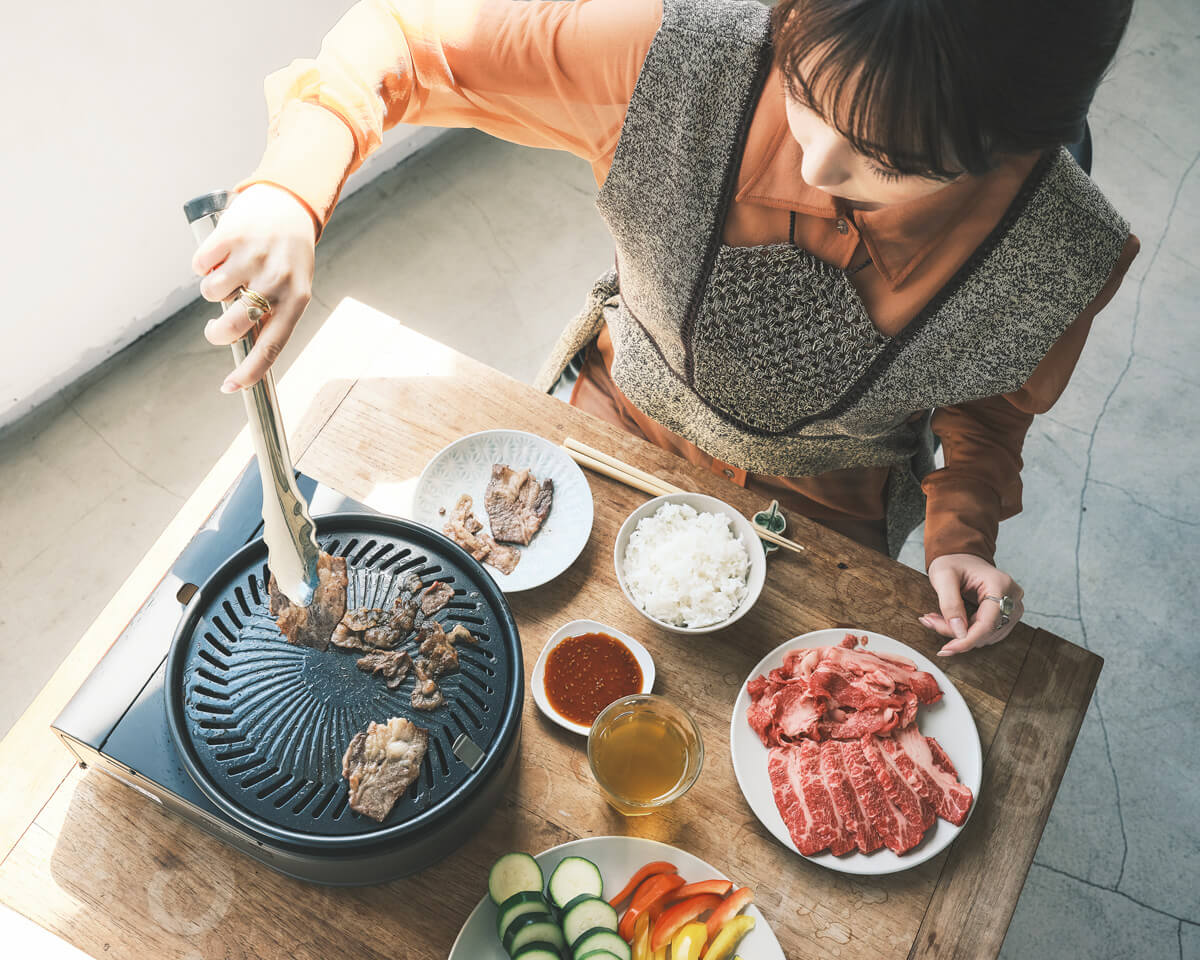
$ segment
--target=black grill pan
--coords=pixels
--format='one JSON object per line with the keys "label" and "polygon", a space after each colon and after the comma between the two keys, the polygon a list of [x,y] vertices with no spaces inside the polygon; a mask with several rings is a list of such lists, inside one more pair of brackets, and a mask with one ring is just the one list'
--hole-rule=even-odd
{"label": "black grill pan", "polygon": [[[468,801],[498,771],[519,731],[523,693],[523,668],[518,632],[504,596],[480,564],[450,540],[428,528],[402,519],[362,514],[336,514],[316,519],[318,541],[325,552],[347,558],[348,606],[388,607],[411,573],[427,584],[439,579],[455,587],[454,599],[434,617],[447,627],[460,622],[479,640],[478,646],[459,644],[460,670],[438,679],[447,703],[431,712],[411,708],[412,674],[393,692],[381,678],[356,669],[357,652],[334,648],[321,652],[286,643],[268,612],[266,545],[258,539],[237,552],[211,576],[188,605],[168,656],[165,692],[168,725],[184,764],[197,786],[224,812],[262,837],[318,853],[416,837],[441,815]],[[348,785],[341,775],[342,757],[351,737],[369,723],[403,716],[429,731],[429,745],[420,775],[381,825],[349,809]],[[452,749],[464,734],[484,753],[472,770]],[[411,637],[399,647],[416,653]]]}

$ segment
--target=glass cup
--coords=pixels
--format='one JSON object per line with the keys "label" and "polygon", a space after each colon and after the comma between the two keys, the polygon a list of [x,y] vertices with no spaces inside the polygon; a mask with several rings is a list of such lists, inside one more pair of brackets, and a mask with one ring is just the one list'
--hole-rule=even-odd
{"label": "glass cup", "polygon": [[690,714],[672,701],[653,694],[636,694],[616,700],[601,712],[592,725],[588,738],[588,758],[593,776],[612,806],[626,816],[647,815],[679,798],[696,782],[703,764],[704,750],[699,728]]}

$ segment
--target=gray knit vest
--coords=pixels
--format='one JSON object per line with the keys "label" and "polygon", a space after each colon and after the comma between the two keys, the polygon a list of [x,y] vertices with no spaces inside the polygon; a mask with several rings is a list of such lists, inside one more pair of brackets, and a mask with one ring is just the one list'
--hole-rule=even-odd
{"label": "gray knit vest", "polygon": [[888,542],[893,556],[925,514],[920,480],[933,466],[931,409],[1010,392],[1026,382],[1044,355],[1105,284],[1128,235],[1128,226],[1064,150],[1045,154],[997,227],[951,280],[898,336],[879,334],[846,274],[788,243],[732,248],[721,243],[724,218],[735,188],[744,140],[772,59],[768,10],[753,0],[665,0],[662,25],[647,54],[627,113],[613,164],[596,203],[616,242],[617,270],[600,279],[583,314],[565,332],[539,382],[544,385],[607,321],[614,346],[613,379],[641,411],[722,461],[756,473],[802,477],[848,467],[890,467],[887,512]]}

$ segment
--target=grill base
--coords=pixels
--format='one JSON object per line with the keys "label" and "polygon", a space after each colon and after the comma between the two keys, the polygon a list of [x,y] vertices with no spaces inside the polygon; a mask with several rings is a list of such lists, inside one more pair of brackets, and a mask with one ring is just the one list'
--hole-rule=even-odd
{"label": "grill base", "polygon": [[[345,886],[381,883],[415,873],[448,856],[483,824],[499,804],[519,754],[519,732],[501,756],[493,777],[466,803],[429,826],[424,837],[391,844],[382,841],[363,850],[330,854],[296,849],[255,836],[216,807],[190,779],[165,723],[164,679],[167,654],[185,605],[176,597],[187,584],[201,585],[230,555],[261,534],[261,485],[255,463],[251,463],[51,727],[84,766],[103,772],[223,842],[280,873],[309,882]],[[297,480],[314,513],[375,512],[300,473]]]}

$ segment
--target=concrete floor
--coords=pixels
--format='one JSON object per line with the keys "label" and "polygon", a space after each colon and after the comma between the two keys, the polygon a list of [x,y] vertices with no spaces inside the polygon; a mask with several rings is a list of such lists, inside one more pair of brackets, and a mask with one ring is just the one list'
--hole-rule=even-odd
{"label": "concrete floor", "polygon": [[[1121,292],[1097,322],[1072,383],[1053,412],[1037,420],[1026,444],[1025,512],[1002,529],[999,563],[1027,587],[1028,619],[1105,656],[1107,663],[1005,943],[1003,960],[1200,960],[1200,719],[1197,712],[1196,582],[1200,577],[1200,445],[1197,441],[1200,251],[1200,8],[1194,0],[1140,0],[1124,47],[1092,110],[1096,179],[1133,224],[1143,247]],[[243,423],[242,404],[216,390],[229,366],[228,352],[209,348],[200,333],[212,307],[198,302],[0,437],[0,524],[8,548],[0,560],[0,731],[8,729]],[[528,380],[592,280],[611,260],[611,245],[592,206],[593,183],[584,165],[566,156],[524,150],[472,133],[455,133],[345,201],[319,246],[315,297],[281,364],[284,369],[342,296],[351,295],[514,376]],[[920,564],[916,539],[904,558]]]}

